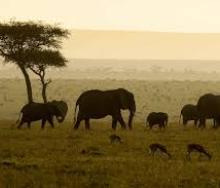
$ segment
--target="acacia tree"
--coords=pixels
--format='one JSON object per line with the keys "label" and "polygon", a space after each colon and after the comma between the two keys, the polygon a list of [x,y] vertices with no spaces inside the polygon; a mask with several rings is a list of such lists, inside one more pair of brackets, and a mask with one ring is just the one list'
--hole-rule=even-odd
{"label": "acacia tree", "polygon": [[47,97],[46,92],[47,86],[53,81],[50,79],[46,79],[46,70],[50,67],[62,67],[66,65],[65,63],[67,62],[66,60],[59,51],[49,50],[28,50],[30,51],[26,52],[26,59],[28,63],[27,69],[28,67],[32,72],[38,76],[42,85],[42,96],[44,103],[47,103]]}
{"label": "acacia tree", "polygon": [[26,85],[28,101],[29,103],[33,102],[32,88],[30,79],[29,75],[27,71],[28,67],[30,67],[29,62],[27,56],[27,51],[39,51],[47,49],[51,50],[59,49],[61,46],[61,39],[68,36],[68,31],[57,26],[53,26],[40,23],[28,22],[20,22],[12,21],[8,23],[0,23],[0,55],[4,58],[5,62],[10,62],[16,64],[20,69],[24,76]]}

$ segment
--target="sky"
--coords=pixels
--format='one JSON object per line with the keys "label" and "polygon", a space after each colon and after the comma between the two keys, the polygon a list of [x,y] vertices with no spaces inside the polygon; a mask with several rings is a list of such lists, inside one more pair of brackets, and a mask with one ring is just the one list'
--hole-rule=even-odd
{"label": "sky", "polygon": [[68,28],[100,30],[143,30],[147,31],[178,32],[220,32],[220,0],[61,0],[0,0],[1,5],[0,8],[0,21],[7,21],[11,19],[22,20],[42,20],[48,23],[57,23]]}
{"label": "sky", "polygon": [[[131,59],[191,59],[214,60],[220,60],[220,55],[219,51],[220,47],[220,0],[61,0],[0,0],[0,21],[4,21],[15,20],[19,21],[36,20],[51,24],[58,24],[73,31],[71,37],[64,42],[63,51],[64,55],[69,58]],[[197,33],[203,33],[202,35]]]}
{"label": "sky", "polygon": [[73,31],[71,37],[65,41],[64,46],[64,53],[67,57],[74,58],[110,59],[162,59],[193,60],[220,60],[220,33],[180,33],[156,32],[124,31],[105,31],[77,30]]}

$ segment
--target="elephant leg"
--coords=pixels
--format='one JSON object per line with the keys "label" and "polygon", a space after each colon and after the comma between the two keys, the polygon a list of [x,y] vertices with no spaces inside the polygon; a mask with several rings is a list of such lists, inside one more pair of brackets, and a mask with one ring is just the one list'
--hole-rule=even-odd
{"label": "elephant leg", "polygon": [[117,119],[113,117],[112,118],[112,129],[115,130],[116,130],[117,123]]}
{"label": "elephant leg", "polygon": [[198,129],[199,128],[201,127],[201,119],[199,119]]}
{"label": "elephant leg", "polygon": [[199,121],[199,126],[197,127],[201,128],[205,128],[206,121],[205,118],[201,118]]}
{"label": "elephant leg", "polygon": [[125,129],[126,129],[126,125],[122,117],[121,113],[120,112],[117,119],[121,125],[122,128]]}
{"label": "elephant leg", "polygon": [[19,130],[21,128],[24,122],[23,120],[23,118],[17,127]]}
{"label": "elephant leg", "polygon": [[214,120],[216,129],[219,128],[219,120],[217,119],[218,120]]}
{"label": "elephant leg", "polygon": [[163,122],[162,125],[163,129],[165,129],[165,122]]}
{"label": "elephant leg", "polygon": [[196,118],[194,121],[195,128],[197,125],[198,120]]}
{"label": "elephant leg", "polygon": [[44,129],[46,121],[46,119],[42,119],[41,128],[42,129]]}
{"label": "elephant leg", "polygon": [[51,116],[47,119],[53,129],[54,127],[53,118]]}
{"label": "elephant leg", "polygon": [[88,131],[90,128],[90,124],[89,119],[85,119],[85,127]]}
{"label": "elephant leg", "polygon": [[219,119],[215,118],[217,119],[213,119],[213,128],[217,129],[219,126]]}
{"label": "elephant leg", "polygon": [[186,126],[187,124],[187,119],[183,119],[183,125]]}
{"label": "elephant leg", "polygon": [[29,122],[31,121],[27,122],[27,126],[29,130],[31,127],[31,122]]}
{"label": "elephant leg", "polygon": [[213,118],[213,129],[215,129],[217,124],[216,125],[216,120],[217,119]]}
{"label": "elephant leg", "polygon": [[74,128],[75,130],[79,128],[80,122],[83,120],[79,118],[77,118],[77,120],[74,126]]}

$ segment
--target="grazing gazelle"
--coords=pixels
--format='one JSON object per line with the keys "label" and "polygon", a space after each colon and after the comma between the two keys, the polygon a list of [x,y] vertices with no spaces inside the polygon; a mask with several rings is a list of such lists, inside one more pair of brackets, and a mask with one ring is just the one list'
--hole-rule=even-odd
{"label": "grazing gazelle", "polygon": [[191,152],[197,152],[201,154],[199,155],[203,154],[209,158],[209,161],[212,157],[211,154],[208,153],[204,147],[198,144],[188,144],[187,147],[187,158],[190,159],[191,159],[190,156]]}
{"label": "grazing gazelle", "polygon": [[171,158],[171,154],[167,151],[166,146],[156,143],[152,143],[154,144],[149,145],[149,153],[153,155],[154,157],[154,153],[157,151],[159,151],[166,154],[169,158]]}
{"label": "grazing gazelle", "polygon": [[112,143],[122,143],[121,138],[118,136],[114,134],[113,134],[109,136],[111,144]]}

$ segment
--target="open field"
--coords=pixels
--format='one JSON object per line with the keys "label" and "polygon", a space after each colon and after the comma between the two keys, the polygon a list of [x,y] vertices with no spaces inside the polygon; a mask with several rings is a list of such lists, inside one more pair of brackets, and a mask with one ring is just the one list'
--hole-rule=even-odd
{"label": "open field", "polygon": [[[71,121],[73,118],[73,110],[75,106],[75,103],[79,95],[84,91],[91,89],[113,89],[122,87],[127,89],[134,93],[136,101],[137,111],[135,120],[144,123],[147,114],[152,111],[163,111],[168,113],[170,117],[170,121],[174,122],[178,121],[180,112],[182,106],[188,103],[196,104],[199,97],[200,96],[205,93],[220,93],[220,82],[213,82],[209,81],[205,82],[199,81],[150,81],[128,80],[73,80],[69,79],[63,80],[54,80],[48,88],[48,96],[49,100],[57,99],[58,100],[63,99],[68,103],[69,109],[67,116],[67,120]],[[19,112],[21,108],[26,102],[26,90],[24,80],[20,79],[0,79],[0,119],[9,120],[17,120]],[[39,81],[33,79],[33,92],[35,101],[42,101],[40,86]],[[103,120],[109,120],[107,118]]]}
{"label": "open field", "polygon": [[[17,130],[13,123],[18,117],[18,113],[21,107],[26,101],[26,97],[25,86],[23,80],[0,79],[0,187],[14,187],[18,188],[31,187],[72,187],[76,188],[81,187],[111,187],[124,188],[129,187],[172,188],[177,187],[188,188],[195,187],[208,188],[206,187],[215,188],[220,187],[220,130],[214,130],[209,127],[205,130],[198,130],[189,125],[185,130],[178,123],[179,113],[182,106],[187,103],[195,103],[200,95],[208,92],[219,93],[220,89],[220,82],[180,81],[144,81],[126,80],[122,81],[116,80],[54,80],[48,90],[48,96],[50,100],[55,99],[63,99],[68,102],[69,110],[66,121],[61,125],[56,124],[55,129],[50,128],[47,124],[44,131],[40,130],[39,121],[33,124],[30,131],[24,126],[21,130]],[[109,137],[113,132],[110,125],[110,118],[106,118],[101,120],[91,120],[92,131],[86,131],[83,123],[79,131],[73,131],[72,126],[73,110],[75,102],[80,93],[86,90],[95,88],[104,89],[118,88],[122,87],[126,88],[134,93],[137,105],[137,112],[134,121],[134,129],[131,131],[118,129],[115,133],[123,139],[123,144],[110,144]],[[170,116],[170,122],[167,129],[163,131],[156,130],[150,131],[144,127],[145,116],[151,111],[166,111]],[[198,155],[194,154],[192,161],[186,161],[186,145],[189,143],[198,143],[203,145],[213,154],[213,158],[210,162],[205,158],[197,159]],[[147,146],[155,141],[166,145],[173,156],[170,161],[165,156],[157,154],[154,158],[148,154]],[[38,81],[33,81],[34,95],[36,101],[41,101],[39,85]]]}
{"label": "open field", "polygon": [[[180,187],[189,188],[193,187],[208,188],[216,188],[220,186],[220,130],[216,130],[209,129],[202,131],[189,127],[185,129],[176,124],[172,124],[164,131],[155,130],[149,131],[141,125],[136,123],[133,131],[118,129],[115,133],[123,139],[123,144],[110,144],[109,137],[113,132],[107,123],[93,123],[92,131],[86,131],[83,126],[80,130],[74,131],[68,122],[53,129],[48,126],[42,132],[39,125],[33,124],[31,131],[24,127],[21,131],[14,128],[10,128],[12,121],[0,121],[0,187],[14,187],[18,188],[31,187],[72,187],[76,188],[81,187],[111,187],[124,188],[128,187],[175,188]],[[204,145],[213,155],[213,159],[209,162],[205,157],[198,160],[198,155],[194,154],[191,161],[186,161],[186,143],[198,143]],[[168,160],[166,156],[157,154],[154,158],[148,154],[147,146],[154,142],[164,143],[173,156],[172,160]]]}

